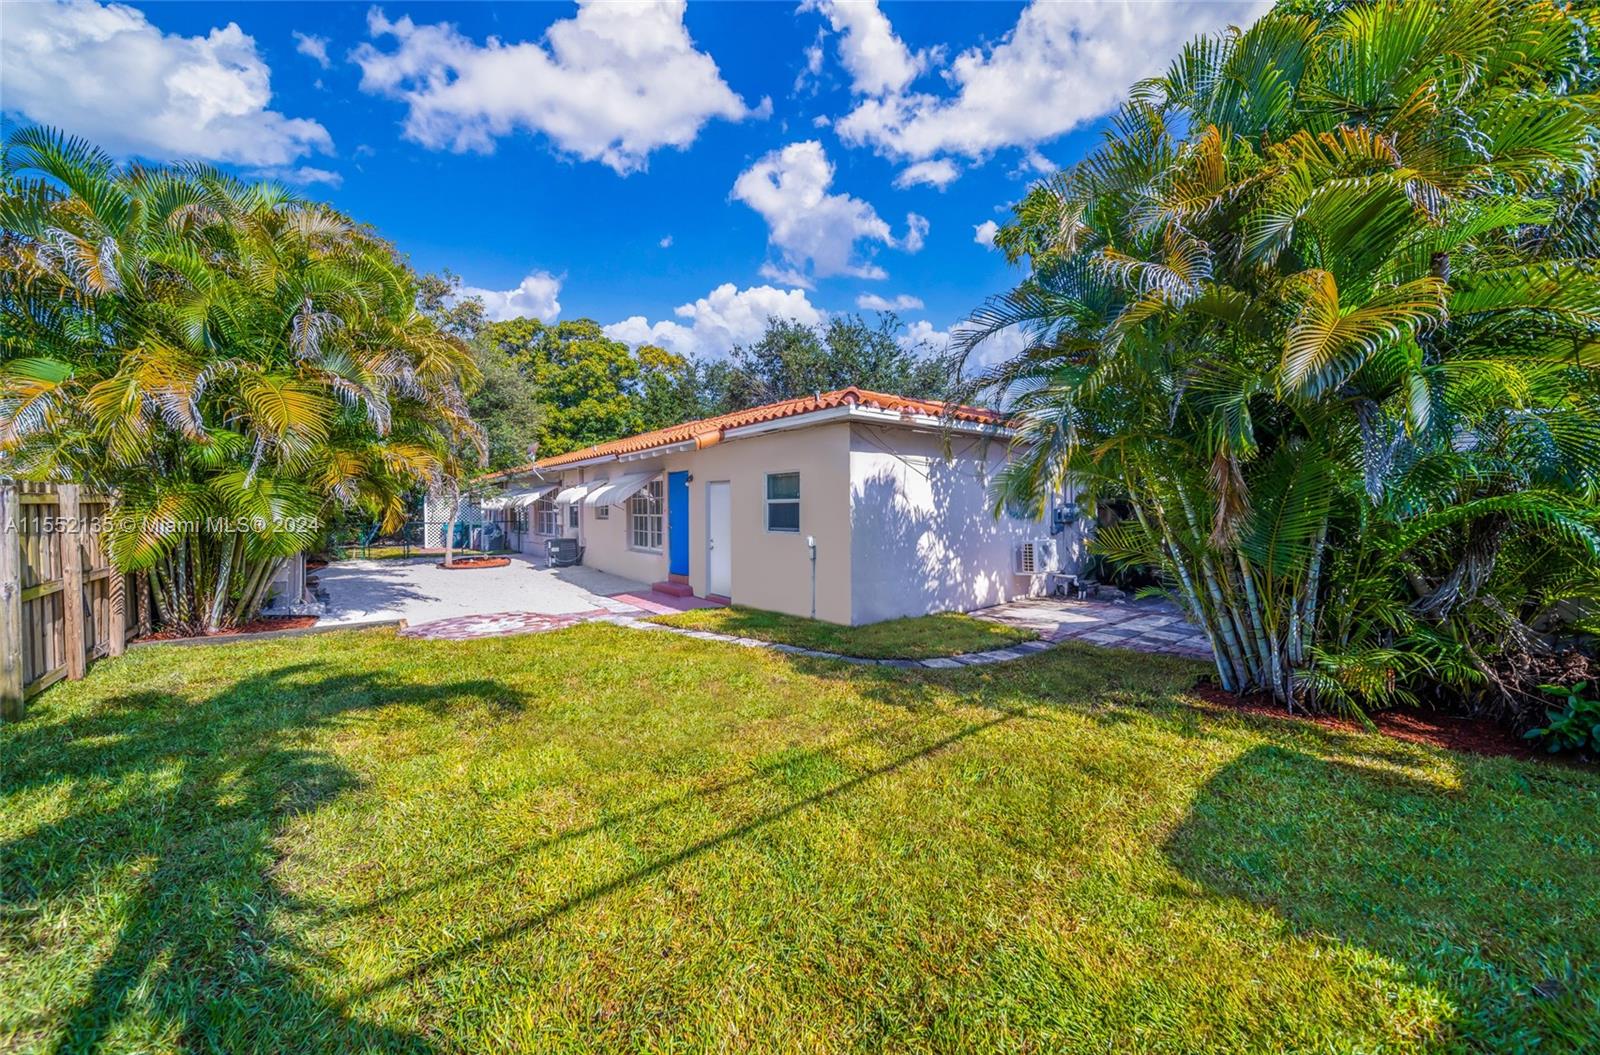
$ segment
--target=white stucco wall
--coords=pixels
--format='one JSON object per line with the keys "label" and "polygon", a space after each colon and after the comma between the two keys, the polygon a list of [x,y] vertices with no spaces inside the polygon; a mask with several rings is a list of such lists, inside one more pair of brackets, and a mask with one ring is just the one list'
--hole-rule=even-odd
{"label": "white stucco wall", "polygon": [[[967,611],[1045,590],[1043,576],[1023,578],[1012,574],[1014,548],[1023,541],[1050,537],[1048,511],[1042,520],[1030,521],[991,514],[987,493],[988,481],[1004,462],[1004,442],[856,423],[850,430],[850,476],[853,565],[852,622],[858,624],[945,611]],[[1073,568],[1082,548],[1075,529],[1056,535],[1063,565]]]}

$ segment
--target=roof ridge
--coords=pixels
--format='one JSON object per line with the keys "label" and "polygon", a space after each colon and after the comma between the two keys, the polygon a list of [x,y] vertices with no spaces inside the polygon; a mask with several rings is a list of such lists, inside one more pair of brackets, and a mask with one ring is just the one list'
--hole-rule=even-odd
{"label": "roof ridge", "polygon": [[598,457],[642,452],[656,447],[691,441],[712,433],[845,406],[868,406],[904,414],[913,411],[986,425],[1004,425],[1008,417],[997,411],[939,400],[901,396],[852,386],[800,396],[693,420],[587,446],[486,475],[483,479],[498,479],[544,468],[554,468]]}

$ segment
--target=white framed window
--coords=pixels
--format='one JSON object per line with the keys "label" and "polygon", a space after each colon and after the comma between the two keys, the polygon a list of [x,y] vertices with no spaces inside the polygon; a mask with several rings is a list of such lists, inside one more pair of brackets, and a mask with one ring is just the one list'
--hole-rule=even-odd
{"label": "white framed window", "polygon": [[796,472],[766,474],[766,526],[768,531],[798,533],[800,529],[800,474]]}
{"label": "white framed window", "polygon": [[594,518],[597,520],[609,520],[609,505],[601,505],[594,508]]}
{"label": "white framed window", "polygon": [[536,532],[540,535],[547,536],[557,536],[560,532],[560,523],[558,506],[552,499],[544,498],[538,500],[534,507]]}
{"label": "white framed window", "polygon": [[580,525],[580,508],[579,503],[574,502],[569,505],[568,510],[568,526],[572,529],[578,529]]}
{"label": "white framed window", "polygon": [[635,549],[656,552],[661,551],[663,535],[662,481],[656,480],[648,484],[628,500],[630,546]]}

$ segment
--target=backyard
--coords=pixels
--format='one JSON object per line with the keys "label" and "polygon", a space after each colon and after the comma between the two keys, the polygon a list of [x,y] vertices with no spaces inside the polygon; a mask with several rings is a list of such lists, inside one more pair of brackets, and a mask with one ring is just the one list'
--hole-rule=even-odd
{"label": "backyard", "polygon": [[376,630],[229,646],[139,648],[45,694],[0,735],[5,760],[0,1049],[20,1051],[924,1050],[1161,1051],[1593,1050],[1600,1037],[1600,774],[1564,765],[1483,758],[1210,707],[1187,693],[1204,664],[1070,644],[1010,663],[948,671],[867,668],[593,623],[555,633],[465,641],[406,641]]}

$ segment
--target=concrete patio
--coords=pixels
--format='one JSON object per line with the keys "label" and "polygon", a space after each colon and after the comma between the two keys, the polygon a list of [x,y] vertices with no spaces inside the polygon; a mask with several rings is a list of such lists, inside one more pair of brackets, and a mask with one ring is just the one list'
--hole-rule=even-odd
{"label": "concrete patio", "polygon": [[1213,656],[1210,645],[1202,630],[1188,622],[1182,610],[1172,603],[1156,599],[1140,601],[1105,601],[1045,597],[1022,599],[972,612],[973,616],[1035,631],[1043,641],[1054,643],[1067,640],[1079,640],[1098,645],[1210,660]]}
{"label": "concrete patio", "polygon": [[585,567],[551,568],[543,558],[511,553],[506,568],[445,570],[436,556],[405,559],[340,561],[315,571],[317,593],[329,607],[317,626],[357,625],[376,621],[405,619],[409,636],[472,637],[550,629],[584,619],[612,615],[650,615],[710,604],[695,598],[678,598],[656,592],[649,585]]}

